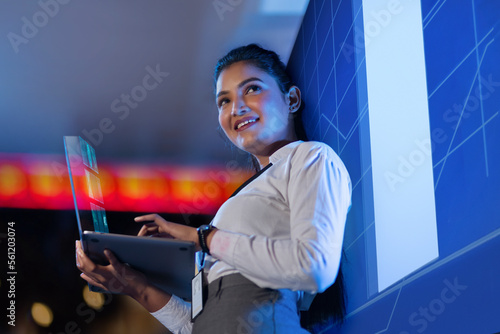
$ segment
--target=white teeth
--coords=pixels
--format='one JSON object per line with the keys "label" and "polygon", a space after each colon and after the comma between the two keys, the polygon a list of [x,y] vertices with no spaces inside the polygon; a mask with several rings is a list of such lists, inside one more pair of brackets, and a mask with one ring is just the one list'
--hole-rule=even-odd
{"label": "white teeth", "polygon": [[241,128],[241,127],[250,123],[252,123],[256,121],[255,119],[251,120],[248,120],[238,124],[237,127],[237,129]]}

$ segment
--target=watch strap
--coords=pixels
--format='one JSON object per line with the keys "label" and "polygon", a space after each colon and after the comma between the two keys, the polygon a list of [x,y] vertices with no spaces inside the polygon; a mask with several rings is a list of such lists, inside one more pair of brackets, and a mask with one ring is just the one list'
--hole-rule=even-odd
{"label": "watch strap", "polygon": [[197,229],[200,247],[201,247],[203,253],[210,255],[210,253],[207,242],[207,237],[210,231],[217,229],[213,226],[209,225],[202,225]]}

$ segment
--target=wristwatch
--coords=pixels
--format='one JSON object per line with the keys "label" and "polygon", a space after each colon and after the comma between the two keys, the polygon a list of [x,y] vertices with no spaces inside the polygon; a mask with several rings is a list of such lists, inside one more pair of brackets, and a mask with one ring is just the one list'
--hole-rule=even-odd
{"label": "wristwatch", "polygon": [[211,231],[216,229],[214,226],[210,225],[201,225],[197,230],[198,233],[199,243],[203,253],[210,255],[210,252],[208,248],[207,241],[207,237],[208,235]]}

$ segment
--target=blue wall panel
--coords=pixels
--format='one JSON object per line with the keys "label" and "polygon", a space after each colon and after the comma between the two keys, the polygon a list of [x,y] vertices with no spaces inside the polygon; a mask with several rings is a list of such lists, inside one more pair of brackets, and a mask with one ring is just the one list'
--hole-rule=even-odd
{"label": "blue wall panel", "polygon": [[[376,279],[375,236],[376,224],[373,213],[369,143],[366,71],[363,44],[363,14],[361,0],[311,0],[287,67],[302,92],[306,105],[304,120],[309,138],[326,142],[340,155],[350,172],[353,184],[353,205],[348,219],[344,242],[346,257],[344,267],[348,291],[348,318],[342,326],[328,326],[318,331],[326,333],[491,333],[500,332],[500,289],[498,283],[500,274],[500,142],[500,2],[493,0],[422,0],[422,13],[431,136],[439,248],[439,258],[400,280],[384,291],[378,291]],[[404,9],[405,0],[388,0],[386,4],[397,3]]]}

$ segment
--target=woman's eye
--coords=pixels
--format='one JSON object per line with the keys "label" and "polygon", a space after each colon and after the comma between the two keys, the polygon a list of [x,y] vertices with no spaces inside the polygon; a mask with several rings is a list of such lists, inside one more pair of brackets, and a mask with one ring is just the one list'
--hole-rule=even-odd
{"label": "woman's eye", "polygon": [[261,88],[259,86],[255,85],[252,85],[247,88],[247,93],[251,93],[255,92],[260,91]]}
{"label": "woman's eye", "polygon": [[230,101],[226,98],[225,99],[221,99],[218,104],[219,109],[220,108],[222,107]]}

